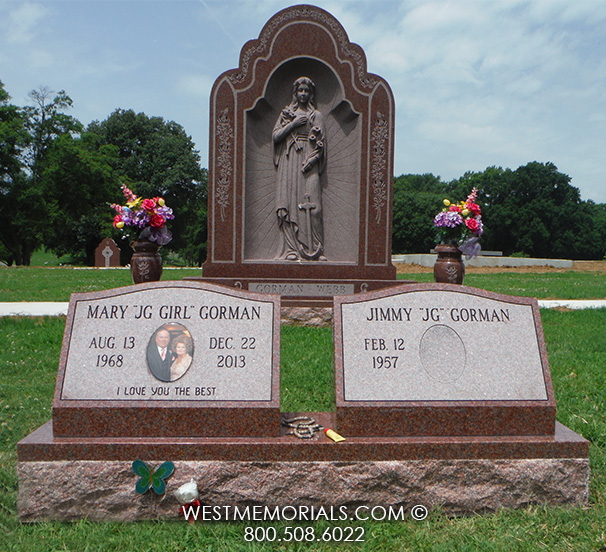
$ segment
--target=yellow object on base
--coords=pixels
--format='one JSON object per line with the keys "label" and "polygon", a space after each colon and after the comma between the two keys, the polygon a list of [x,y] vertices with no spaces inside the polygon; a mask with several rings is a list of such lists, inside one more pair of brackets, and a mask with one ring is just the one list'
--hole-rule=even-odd
{"label": "yellow object on base", "polygon": [[331,439],[335,442],[341,442],[346,440],[346,439],[334,431],[328,428],[327,427],[324,431],[326,436]]}

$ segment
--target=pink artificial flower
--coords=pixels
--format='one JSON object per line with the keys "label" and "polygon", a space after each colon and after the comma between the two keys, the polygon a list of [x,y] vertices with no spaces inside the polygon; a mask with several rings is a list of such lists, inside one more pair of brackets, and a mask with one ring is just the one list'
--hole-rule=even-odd
{"label": "pink artificial flower", "polygon": [[156,207],[156,203],[154,200],[150,199],[144,199],[141,205],[142,209],[149,212],[153,212]]}
{"label": "pink artificial flower", "polygon": [[123,193],[126,198],[129,202],[136,201],[137,197],[125,184],[122,184],[122,187]]}
{"label": "pink artificial flower", "polygon": [[471,212],[473,217],[480,215],[481,211],[480,207],[476,203],[468,201],[466,205],[466,208]]}
{"label": "pink artificial flower", "polygon": [[464,221],[468,229],[474,233],[475,233],[479,230],[480,226],[477,220],[473,218],[468,218]]}

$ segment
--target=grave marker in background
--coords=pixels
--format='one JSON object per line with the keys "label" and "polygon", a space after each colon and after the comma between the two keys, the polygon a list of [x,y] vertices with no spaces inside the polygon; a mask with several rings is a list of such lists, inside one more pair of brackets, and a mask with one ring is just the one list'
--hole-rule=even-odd
{"label": "grave marker in background", "polygon": [[95,251],[95,267],[116,267],[120,266],[120,250],[114,240],[110,238],[104,238]]}

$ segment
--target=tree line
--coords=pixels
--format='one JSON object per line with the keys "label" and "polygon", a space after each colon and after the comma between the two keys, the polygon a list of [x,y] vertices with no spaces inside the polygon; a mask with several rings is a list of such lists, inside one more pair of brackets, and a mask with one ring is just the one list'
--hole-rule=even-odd
{"label": "tree line", "polygon": [[491,166],[482,172],[468,172],[459,178],[446,183],[432,174],[398,176],[394,183],[393,248],[394,253],[427,253],[435,244],[432,228],[433,217],[441,209],[443,198],[458,202],[465,199],[474,186],[478,189],[477,203],[481,206],[484,231],[481,241],[482,249],[500,251],[506,256],[515,255],[543,258],[592,259],[604,259],[606,247],[606,205],[581,200],[579,189],[571,185],[570,177],[558,171],[554,164],[533,161],[514,170]]}
{"label": "tree line", "polygon": [[[43,247],[59,256],[69,255],[78,263],[94,265],[94,250],[103,238],[111,235],[120,246],[122,263],[127,263],[132,253],[130,245],[137,235],[125,235],[112,227],[111,203],[123,203],[120,185],[124,183],[138,195],[145,197],[163,196],[176,215],[170,225],[174,238],[162,251],[175,253],[189,265],[201,265],[206,253],[206,218],[207,170],[201,167],[199,154],[183,128],[177,123],[119,108],[101,122],[95,121],[86,126],[67,113],[73,102],[63,90],[55,94],[45,87],[30,92],[31,105],[20,107],[12,104],[8,93],[0,82],[0,259],[8,264],[29,265],[34,250]],[[551,163],[531,162],[515,170],[491,167],[480,173],[470,172],[448,183],[431,174],[397,176],[394,181],[393,253],[426,253],[435,245],[432,219],[442,207],[445,198],[455,201],[465,200],[472,187],[477,188],[485,229],[481,242],[483,249],[536,257],[584,259],[603,259],[606,247],[606,205],[581,200],[579,190]]]}
{"label": "tree line", "polygon": [[41,246],[59,256],[69,255],[77,262],[93,265],[95,248],[104,237],[112,236],[120,246],[122,263],[127,263],[132,253],[130,243],[138,236],[125,234],[114,229],[112,224],[115,213],[108,207],[113,203],[125,204],[120,185],[125,184],[140,197],[162,196],[178,216],[170,223],[174,238],[165,249],[176,253],[190,265],[200,265],[205,256],[207,171],[200,166],[200,158],[191,139],[179,124],[129,110],[117,109],[103,121],[94,121],[86,127],[67,113],[73,102],[63,90],[56,94],[45,88],[32,91],[29,96],[32,104],[21,108],[10,103],[10,97],[0,81],[0,243],[0,261],[29,266],[32,253]]}

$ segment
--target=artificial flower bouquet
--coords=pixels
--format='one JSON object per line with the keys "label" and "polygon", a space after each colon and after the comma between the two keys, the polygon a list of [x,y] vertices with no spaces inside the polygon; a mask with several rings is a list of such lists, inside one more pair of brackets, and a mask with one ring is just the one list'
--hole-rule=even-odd
{"label": "artificial flower bouquet", "polygon": [[434,226],[437,230],[437,241],[442,244],[455,244],[469,259],[478,255],[481,250],[479,240],[483,232],[483,227],[480,207],[476,204],[477,190],[474,186],[466,200],[459,203],[454,203],[444,198],[444,209],[434,217]]}
{"label": "artificial flower bouquet", "polygon": [[126,226],[132,226],[142,229],[138,239],[151,241],[164,246],[172,240],[172,234],[166,227],[166,222],[174,218],[172,209],[168,207],[162,197],[155,197],[151,199],[145,199],[137,196],[124,184],[122,184],[123,193],[127,201],[125,207],[114,203],[110,206],[118,213],[114,218],[113,224],[115,228],[122,229]]}

